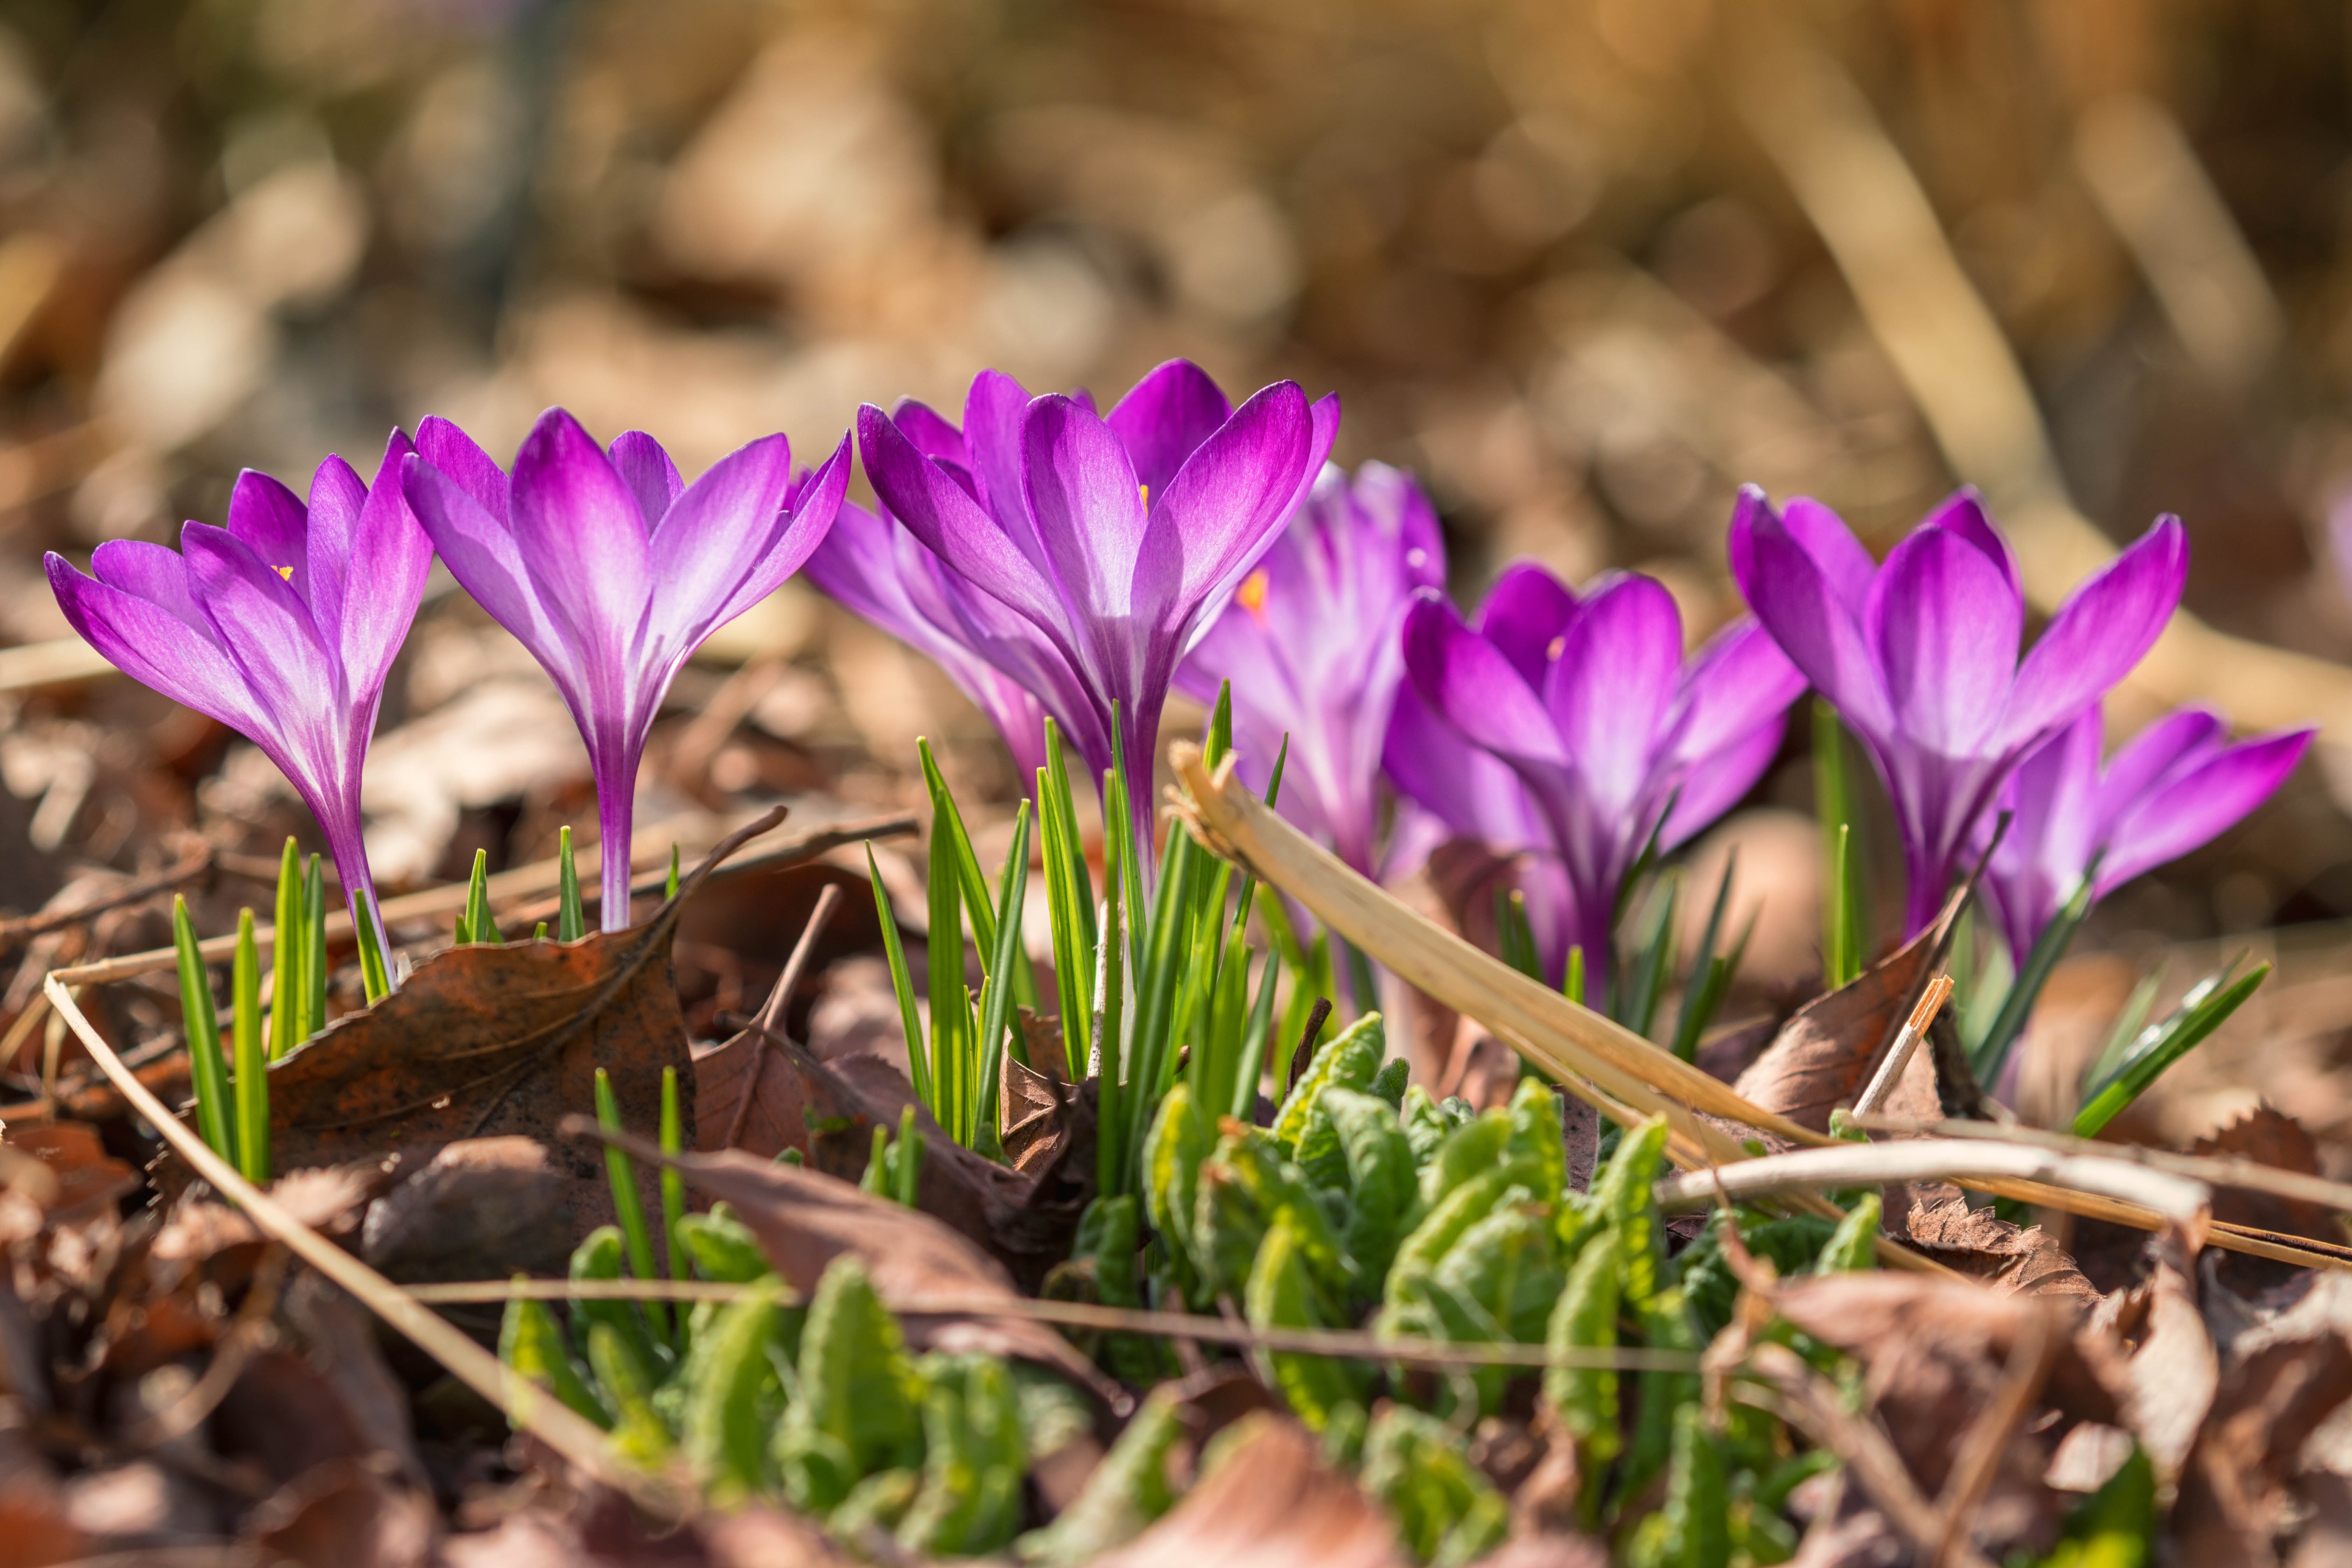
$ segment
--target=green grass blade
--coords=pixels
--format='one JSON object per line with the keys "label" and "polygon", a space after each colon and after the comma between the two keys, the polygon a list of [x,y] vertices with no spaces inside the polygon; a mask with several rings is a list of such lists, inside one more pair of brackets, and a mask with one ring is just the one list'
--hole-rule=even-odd
{"label": "green grass blade", "polygon": [[916,995],[892,902],[885,888],[870,841],[866,846],[870,880],[894,992],[899,1006],[912,1084],[921,1103],[945,1126],[945,1112],[938,1098]]}
{"label": "green grass blade", "polygon": [[1500,958],[1523,974],[1542,981],[1541,965],[1526,910],[1524,894],[1517,889],[1496,888],[1495,897],[1495,916]]}
{"label": "green grass blade", "polygon": [[1851,983],[1862,972],[1868,939],[1869,908],[1859,839],[1860,830],[1852,747],[1835,710],[1825,699],[1816,698],[1813,706],[1813,752],[1817,810],[1830,862],[1824,891],[1824,964],[1826,984],[1832,989]]}
{"label": "green grass blade", "polygon": [[308,994],[302,874],[297,842],[289,836],[283,849],[275,905],[268,1047],[271,1060],[281,1058],[308,1036],[302,1030]]}
{"label": "green grass blade", "polygon": [[2268,976],[2273,967],[2267,961],[2218,992],[2208,989],[2229,973],[2227,970],[2190,994],[2196,998],[2146,1035],[2120,1064],[2114,1077],[2099,1089],[2077,1114],[2071,1129],[2076,1137],[2094,1138],[2175,1063],[2226,1021]]}
{"label": "green grass blade", "polygon": [[587,927],[571,826],[565,826],[559,829],[559,906],[556,931],[559,940],[567,943],[585,937]]}
{"label": "green grass blade", "polygon": [[1562,994],[1580,1006],[1586,1004],[1586,968],[1584,950],[1580,944],[1572,944],[1569,951],[1563,976]]}
{"label": "green grass blade", "polygon": [[499,944],[504,941],[490,911],[487,886],[488,876],[486,850],[478,848],[470,875],[465,919],[468,942]]}
{"label": "green grass blade", "polygon": [[[674,1280],[693,1278],[680,1227],[687,1212],[684,1177],[677,1168],[665,1164],[659,1174],[668,1277]],[[664,1154],[675,1157],[683,1152],[682,1110],[677,1068],[667,1065],[662,1073],[659,1142]]]}
{"label": "green grass blade", "polygon": [[672,848],[664,890],[665,901],[673,900],[677,897],[681,884],[681,854],[679,846],[674,842]]}
{"label": "green grass blade", "polygon": [[1121,835],[1107,834],[1106,889],[1096,956],[1096,985],[1092,1011],[1097,1087],[1097,1191],[1109,1196],[1134,1191],[1124,1137],[1126,1089],[1123,1077],[1126,977],[1122,960],[1128,949],[1122,931],[1123,868],[1118,860]]}
{"label": "green grass blade", "polygon": [[1130,1150],[1140,1150],[1159,1100],[1172,1076],[1176,993],[1190,933],[1178,911],[1188,910],[1192,879],[1199,852],[1185,834],[1172,836],[1160,874],[1146,965],[1137,975],[1135,1024],[1133,1028],[1126,1143]]}
{"label": "green grass blade", "polygon": [[1074,1079],[1085,1076],[1078,1051],[1087,1031],[1096,945],[1093,891],[1075,810],[1075,803],[1057,724],[1049,718],[1045,722],[1047,765],[1041,773],[1038,789],[1039,824],[1053,926],[1055,977],[1068,1061]]}
{"label": "green grass blade", "polygon": [[[1030,803],[1023,802],[1016,815],[1013,842],[1003,876],[1003,899],[997,914],[998,943],[991,958],[990,979],[980,1024],[978,1104],[976,1121],[981,1147],[992,1151],[1000,1147],[999,1109],[1002,1058],[1006,1049],[1007,1026],[1012,1023],[1013,988],[1001,981],[1026,964],[1021,946],[1020,904],[1025,891],[1030,824]],[[1016,1038],[1011,1047],[1017,1060],[1027,1065],[1025,1047]]]}
{"label": "green grass blade", "polygon": [[184,1031],[190,1059],[198,1129],[208,1147],[233,1163],[237,1156],[229,1086],[216,1014],[206,971],[184,896],[173,896],[173,926]]}
{"label": "green grass blade", "polygon": [[[630,1271],[635,1278],[648,1280],[658,1279],[647,1221],[631,1159],[617,1147],[606,1145],[605,1160],[614,1204],[622,1231]],[[608,1131],[625,1131],[607,1069],[597,1068],[594,1079],[595,1112],[599,1124]],[[665,1342],[672,1341],[667,1305],[656,1300],[637,1303],[651,1323],[656,1337]]]}
{"label": "green grass blade", "polygon": [[1153,815],[1148,810],[1150,776],[1148,769],[1141,785],[1146,792],[1145,837],[1139,839],[1129,760],[1125,754],[1120,703],[1115,699],[1112,704],[1113,769],[1105,787],[1106,832],[1118,836],[1118,860],[1125,881],[1123,907],[1129,924],[1128,969],[1139,984],[1144,969],[1151,907],[1145,896],[1152,848],[1149,835]]}
{"label": "green grass blade", "polygon": [[240,1173],[259,1187],[269,1184],[271,1142],[267,1068],[267,1045],[259,998],[260,974],[253,914],[248,908],[240,912],[232,973],[234,1076],[237,1162]]}
{"label": "green grass blade", "polygon": [[2106,1040],[2081,1078],[2086,1100],[2094,1088],[2109,1082],[2134,1042],[2144,1030],[2165,976],[2165,965],[2160,963],[2141,978],[2116,1018]]}
{"label": "green grass blade", "polygon": [[1692,963],[1691,973],[1678,1013],[1673,1045],[1675,1055],[1687,1061],[1693,1058],[1698,1039],[1728,988],[1728,970],[1718,973],[1717,948],[1737,869],[1737,847],[1729,855]]}
{"label": "green grass blade", "polygon": [[1240,1070],[1236,1076],[1230,1108],[1235,1119],[1247,1122],[1253,1120],[1261,1081],[1270,1068],[1265,1056],[1272,1040],[1275,1004],[1281,967],[1279,952],[1269,950],[1265,957],[1263,974],[1244,1037]]}
{"label": "green grass blade", "polygon": [[914,1106],[902,1107],[896,1144],[897,1155],[891,1174],[894,1182],[894,1195],[898,1203],[910,1209],[919,1207],[919,1173],[926,1140],[917,1128],[917,1118]]}
{"label": "green grass blade", "polygon": [[363,990],[366,1000],[371,1006],[388,995],[391,988],[386,957],[380,942],[374,912],[366,898],[362,897],[359,901],[356,933],[360,952]]}
{"label": "green grass blade", "polygon": [[316,853],[310,856],[304,883],[304,948],[303,969],[305,1013],[301,1036],[307,1039],[326,1027],[328,973],[325,921],[327,909],[321,858]]}
{"label": "green grass blade", "polygon": [[1989,1089],[1999,1080],[2018,1038],[2021,1037],[2039,994],[2091,909],[2095,886],[2092,875],[2085,875],[2065,905],[2044,929],[2013,980],[1979,1049],[1972,1054],[1971,1066],[1978,1082]]}
{"label": "green grass blade", "polygon": [[1666,979],[1675,967],[1676,939],[1675,921],[1681,887],[1680,873],[1669,871],[1654,895],[1633,973],[1623,991],[1619,1021],[1643,1037],[1649,1037]]}
{"label": "green grass blade", "polygon": [[962,1026],[969,1006],[964,977],[963,902],[948,837],[950,830],[935,801],[928,879],[929,950],[928,974],[931,1016],[933,1081],[949,1113],[941,1126],[968,1147],[971,1140],[971,1065],[964,1055],[971,1045]]}

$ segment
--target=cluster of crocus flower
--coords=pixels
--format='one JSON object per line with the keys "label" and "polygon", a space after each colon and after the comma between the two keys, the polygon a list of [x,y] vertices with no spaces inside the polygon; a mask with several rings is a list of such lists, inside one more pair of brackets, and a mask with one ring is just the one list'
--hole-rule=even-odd
{"label": "cluster of crocus flower", "polygon": [[798,475],[782,435],[752,441],[688,484],[652,437],[633,431],[602,448],[562,409],[541,416],[507,471],[445,419],[392,437],[373,489],[330,458],[305,504],[264,475],[242,477],[225,529],[188,523],[180,552],[127,541],[102,545],[87,577],[51,554],[48,574],[72,624],[128,673],[245,733],[278,762],[320,821],[359,920],[381,936],[360,830],[359,776],[384,682],[436,552],[471,595],[539,658],[578,722],[594,773],[604,845],[604,925],[626,925],[634,775],[676,673],[706,637],[801,569],[853,611],[935,658],[1002,731],[1026,778],[1044,763],[1048,717],[1098,780],[1124,756],[1138,826],[1149,828],[1150,751],[1172,686],[1206,698],[1229,680],[1244,775],[1259,784],[1288,744],[1282,809],[1366,875],[1396,869],[1442,835],[1474,837],[1519,858],[1529,927],[1555,973],[1577,948],[1596,982],[1606,974],[1626,879],[1643,856],[1684,844],[1751,790],[1781,745],[1786,708],[1809,683],[1833,704],[1869,752],[1893,801],[1909,877],[1908,930],[1927,922],[2000,805],[2013,825],[1989,868],[1988,889],[2011,945],[2030,943],[2086,875],[2103,889],[2209,838],[2268,795],[2301,755],[2308,731],[2228,746],[2212,714],[2176,713],[2099,768],[2098,703],[2160,634],[2182,586],[2186,538],[2168,517],[2072,595],[2021,660],[2024,599],[2009,550],[1972,493],[1947,500],[1878,564],[1827,507],[1741,491],[1729,532],[1733,573],[1753,612],[1686,658],[1675,602],[1654,579],[1612,574],[1578,592],[1532,564],[1507,569],[1471,622],[1444,598],[1445,552],[1435,510],[1408,475],[1371,463],[1351,478],[1328,467],[1339,406],[1282,381],[1234,405],[1197,365],[1170,361],[1102,414],[1085,393],[1035,396],[995,371],[971,383],[960,426],[919,402],[860,409],[856,436],[877,507],[847,502],[848,441]]}

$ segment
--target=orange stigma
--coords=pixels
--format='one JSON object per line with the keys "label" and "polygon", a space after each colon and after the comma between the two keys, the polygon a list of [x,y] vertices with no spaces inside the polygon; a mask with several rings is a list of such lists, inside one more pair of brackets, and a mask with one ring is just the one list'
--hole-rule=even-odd
{"label": "orange stigma", "polygon": [[1252,572],[1235,590],[1235,598],[1251,615],[1262,622],[1265,617],[1264,606],[1267,596],[1268,580],[1266,572],[1262,568]]}

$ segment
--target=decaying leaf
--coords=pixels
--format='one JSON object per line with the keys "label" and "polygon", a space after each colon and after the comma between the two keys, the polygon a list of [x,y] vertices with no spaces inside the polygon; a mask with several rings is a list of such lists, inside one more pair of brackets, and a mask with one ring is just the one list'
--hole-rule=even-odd
{"label": "decaying leaf", "polygon": [[1023,1146],[1031,1157],[1024,1170],[1009,1169],[959,1145],[940,1129],[895,1066],[879,1057],[861,1052],[824,1062],[780,1037],[761,1042],[749,1030],[696,1058],[697,1092],[706,1153],[734,1122],[754,1063],[759,1073],[737,1146],[742,1152],[769,1159],[787,1148],[800,1151],[809,1168],[855,1182],[870,1158],[873,1127],[897,1131],[903,1110],[913,1107],[926,1149],[919,1172],[919,1206],[992,1253],[1025,1288],[1034,1289],[1049,1268],[1067,1256],[1080,1211],[1090,1195],[1093,1158],[1091,1093],[1064,1097],[1059,1122],[1032,1127]]}
{"label": "decaying leaf", "polygon": [[2223,1372],[2209,1414],[2183,1469],[2170,1532],[2178,1561],[2205,1568],[2265,1568],[2275,1561],[2273,1542],[2305,1445],[2327,1416],[2352,1396],[2352,1343],[2331,1327],[2307,1338],[2277,1339],[2263,1345]]}
{"label": "decaying leaf", "polygon": [[2129,1362],[2128,1424],[2150,1456],[2161,1482],[2169,1485],[2177,1480],[2212,1401],[2220,1371],[2218,1355],[2199,1309],[2195,1277],[2196,1240],[2178,1225],[2168,1227],[2155,1245],[2156,1270],[2148,1283],[2138,1346]]}
{"label": "decaying leaf", "polygon": [[[1963,1434],[2002,1386],[2021,1341],[2051,1335],[2057,1350],[2039,1400],[2070,1423],[2085,1420],[2117,1425],[2123,1372],[2103,1338],[2081,1331],[2075,1315],[2059,1301],[2023,1293],[1994,1294],[1975,1287],[1906,1273],[1852,1273],[1791,1281],[1777,1293],[1779,1314],[1810,1335],[1857,1357],[1864,1364],[1866,1397],[1922,1495],[1937,1498],[1949,1480]],[[2030,1421],[2007,1442],[1979,1511],[1979,1542],[2043,1547],[2071,1502],[2043,1481],[2058,1433]]]}
{"label": "decaying leaf", "polygon": [[2004,1292],[2068,1298],[2087,1308],[2101,1298],[2064,1250],[2039,1226],[2021,1228],[2000,1218],[1988,1207],[1971,1207],[1960,1190],[1945,1184],[1918,1183],[1910,1189],[1910,1204],[1902,1222],[1907,1238],[1915,1247],[1960,1272],[1983,1280]]}
{"label": "decaying leaf", "polygon": [[[1854,1102],[1919,996],[1943,952],[1951,920],[1947,918],[1865,970],[1851,984],[1818,997],[1793,1015],[1768,1047],[1738,1077],[1734,1086],[1740,1096],[1817,1131],[1826,1131],[1832,1110]],[[1914,1055],[1884,1110],[1887,1115],[1932,1121],[1941,1114],[1934,1054],[1924,1050]]]}
{"label": "decaying leaf", "polygon": [[[425,960],[402,988],[371,1009],[347,1016],[271,1068],[270,1094],[275,1161],[279,1170],[380,1160],[396,1151],[411,1168],[426,1165],[443,1146],[463,1140],[515,1135],[549,1142],[563,1116],[594,1107],[594,1070],[607,1069],[625,1126],[652,1131],[659,1125],[661,1069],[691,1070],[669,954],[672,921],[657,921],[627,931],[593,935],[572,943],[540,942],[453,948]],[[612,1216],[610,1185],[600,1153],[571,1143],[551,1148],[551,1162],[567,1180],[571,1215],[566,1245]],[[688,1136],[695,1125],[692,1096],[685,1095]],[[647,1211],[659,1213],[649,1186]]]}
{"label": "decaying leaf", "polygon": [[[859,1258],[886,1304],[920,1298],[951,1298],[972,1305],[953,1314],[898,1313],[908,1342],[918,1349],[1014,1355],[1055,1369],[1114,1404],[1124,1398],[1065,1338],[1034,1319],[986,1316],[990,1302],[1013,1300],[1019,1295],[1006,1268],[971,1241],[931,1215],[863,1191],[849,1182],[816,1170],[759,1159],[738,1151],[682,1156],[674,1163],[690,1185],[730,1205],[754,1233],[776,1273],[796,1291],[812,1294],[831,1260],[846,1253]],[[663,1160],[648,1141],[625,1136],[613,1141],[652,1167]],[[565,1131],[592,1143],[602,1136],[592,1120],[573,1117]]]}
{"label": "decaying leaf", "polygon": [[1293,1420],[1259,1414],[1235,1426],[1212,1455],[1204,1476],[1175,1509],[1126,1546],[1098,1560],[1097,1568],[1195,1568],[1209,1563],[1226,1568],[1402,1568],[1392,1526],[1383,1512],[1350,1481],[1324,1465],[1312,1435]]}
{"label": "decaying leaf", "polygon": [[[2322,1174],[2317,1146],[2308,1131],[2291,1115],[2262,1105],[2193,1144],[2189,1152],[2202,1156],[2240,1157],[2279,1169],[2314,1176]],[[2336,1243],[2345,1240],[2332,1211],[2315,1203],[2225,1185],[2215,1189],[2213,1218],[2281,1235]],[[2252,1298],[2291,1279],[2297,1271],[2294,1265],[2227,1252],[2215,1260],[2222,1282],[2239,1296]]]}

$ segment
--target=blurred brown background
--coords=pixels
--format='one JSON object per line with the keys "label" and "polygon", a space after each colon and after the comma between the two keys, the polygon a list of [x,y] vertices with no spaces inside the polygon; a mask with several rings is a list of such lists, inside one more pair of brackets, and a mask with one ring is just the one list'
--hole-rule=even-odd
{"label": "blurred brown background", "polygon": [[[649,427],[693,470],[743,439],[781,427],[812,458],[836,442],[858,402],[917,394],[952,408],[981,365],[1112,395],[1160,358],[1195,356],[1235,393],[1283,375],[1345,397],[1341,458],[1411,464],[1440,502],[1465,598],[1517,554],[1580,579],[1610,565],[1659,574],[1701,632],[1735,612],[1720,539],[1737,482],[1826,498],[1881,549],[1961,477],[1983,485],[2019,542],[2041,605],[2161,510],[2182,513],[2197,546],[2189,607],[2224,635],[2331,661],[2352,657],[2352,611],[2325,545],[2329,500],[2352,476],[2352,13],[2338,5],[2095,0],[1737,5],[1696,0],[1050,4],[1048,0],[757,4],[746,0],[8,0],[0,6],[0,642],[63,637],[38,555],[221,516],[239,466],[302,482],[328,449],[372,469],[387,427],[445,413],[503,456],[541,406],[561,401],[602,434]],[[721,637],[685,682],[649,771],[686,805],[764,793],[898,804],[917,732],[940,737],[963,785],[1006,799],[1013,783],[982,722],[920,661],[793,587]],[[2288,969],[2181,1089],[2190,1133],[2232,1096],[2295,1094],[2323,1129],[2352,1117],[2332,1064],[2352,1002],[2334,990],[2352,892],[2352,830],[2316,762],[2247,828],[2111,901],[2087,944],[2146,963],[2177,948],[2180,984],[2229,932],[2283,953]],[[387,883],[542,853],[554,822],[589,814],[577,741],[526,658],[454,595],[428,605],[370,772]],[[257,756],[121,681],[47,684],[12,680],[0,759],[36,849],[0,903],[37,905],[58,854],[131,868],[194,819],[284,832],[283,793]],[[2126,728],[2170,700],[2209,699],[2263,725],[2352,713],[2341,670],[2227,645],[2173,657],[2111,710]],[[1758,877],[1786,848],[1782,966],[1810,955],[1808,853],[1790,816],[1756,820]],[[2051,995],[2104,1022],[2131,969],[2092,952]],[[1806,806],[1796,742],[1767,796]]]}

